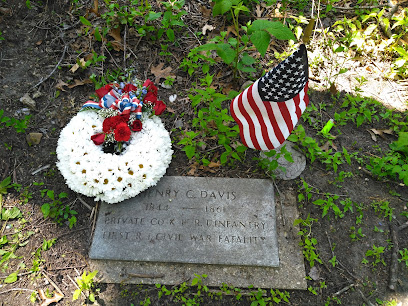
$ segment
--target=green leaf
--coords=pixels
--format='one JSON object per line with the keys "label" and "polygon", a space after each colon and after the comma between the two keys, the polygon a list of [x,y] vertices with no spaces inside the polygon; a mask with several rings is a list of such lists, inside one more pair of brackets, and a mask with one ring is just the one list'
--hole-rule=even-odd
{"label": "green leaf", "polygon": [[229,44],[225,43],[219,43],[221,44],[217,44],[217,53],[222,59],[226,64],[229,64],[234,60],[236,52],[231,48]]}
{"label": "green leaf", "polygon": [[199,279],[198,278],[194,278],[192,281],[191,286],[194,286],[198,283]]}
{"label": "green leaf", "polygon": [[174,42],[175,38],[174,30],[172,29],[167,29],[166,33],[168,38],[171,42]]}
{"label": "green leaf", "polygon": [[73,295],[73,300],[77,300],[79,297],[81,293],[81,289],[77,289],[77,291],[76,289]]}
{"label": "green leaf", "polygon": [[148,13],[146,21],[152,21],[157,19],[161,16],[161,12],[156,13],[152,11],[149,11],[149,15]]}
{"label": "green leaf", "polygon": [[4,281],[4,283],[12,283],[16,282],[18,277],[17,278],[17,273],[15,272],[13,273],[12,273],[8,276],[7,277]]}
{"label": "green leaf", "polygon": [[295,40],[295,37],[291,30],[289,28],[278,22],[274,22],[273,26],[266,29],[266,31],[267,31],[276,38],[280,40]]}
{"label": "green leaf", "polygon": [[90,293],[89,295],[89,299],[91,302],[95,302],[95,297],[93,293]]}
{"label": "green leaf", "polygon": [[85,17],[81,16],[79,18],[82,23],[87,26],[90,26],[91,28],[92,25]]}
{"label": "green leaf", "polygon": [[400,132],[399,135],[398,140],[394,142],[389,145],[390,148],[395,151],[399,151],[405,153],[408,157],[408,132]]}
{"label": "green leaf", "polygon": [[270,36],[267,32],[263,31],[255,31],[250,37],[251,42],[253,43],[256,48],[260,53],[263,57],[265,55],[270,42]]}
{"label": "green leaf", "polygon": [[[249,35],[253,33],[254,32],[264,30],[272,26],[274,22],[266,20],[260,19],[256,20],[255,20],[251,25],[248,30],[248,33]],[[278,21],[277,23],[279,23]]]}
{"label": "green leaf", "polygon": [[99,31],[99,30],[98,26],[96,29],[95,27],[94,35],[96,40],[100,42],[101,40],[102,42],[102,38],[101,35]]}
{"label": "green leaf", "polygon": [[228,0],[224,0],[216,3],[213,8],[213,16],[222,15],[224,14],[231,9],[232,5],[233,5],[232,1]]}
{"label": "green leaf", "polygon": [[248,66],[249,66],[255,63],[256,61],[257,60],[250,56],[249,57],[248,53],[244,53],[241,59],[242,63]]}
{"label": "green leaf", "polygon": [[188,158],[191,159],[193,156],[194,158],[195,152],[195,147],[190,145],[191,146],[187,146],[182,149],[185,151],[185,152]]}
{"label": "green leaf", "polygon": [[50,212],[50,204],[46,203],[41,206],[41,210],[45,219],[46,218],[49,216]]}

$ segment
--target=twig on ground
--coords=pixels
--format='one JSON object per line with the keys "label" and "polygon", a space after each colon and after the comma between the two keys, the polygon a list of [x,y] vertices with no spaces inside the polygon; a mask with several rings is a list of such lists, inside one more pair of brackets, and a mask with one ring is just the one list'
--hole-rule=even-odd
{"label": "twig on ground", "polygon": [[44,170],[49,168],[50,166],[50,164],[48,164],[46,165],[41,167],[31,173],[31,175],[34,175]]}
{"label": "twig on ground", "polygon": [[96,204],[96,205],[93,212],[94,213],[93,218],[92,224],[91,231],[90,241],[92,241],[94,233],[94,231],[97,219],[97,214],[99,207],[100,202],[99,200]]}
{"label": "twig on ground", "polygon": [[[31,271],[27,272],[20,273],[16,276],[18,277],[26,275],[33,273],[34,272]],[[8,277],[8,275],[4,276],[0,276],[0,279],[4,279]]]}
{"label": "twig on ground", "polygon": [[368,300],[364,295],[360,289],[357,290],[360,292],[360,293],[363,299],[368,306],[376,306]]}
{"label": "twig on ground", "polygon": [[117,68],[120,69],[122,68],[116,63],[116,62],[114,58],[107,47],[104,45],[105,50],[108,52]]}
{"label": "twig on ground", "polygon": [[86,229],[88,229],[88,227],[84,227],[86,226],[73,230],[71,230],[67,233],[62,234],[55,238],[57,240],[65,236],[70,235],[77,232],[82,231]]}
{"label": "twig on ground", "polygon": [[88,204],[79,196],[77,196],[77,198],[87,209],[88,207],[88,210],[92,211],[93,209],[93,207],[92,207]]}
{"label": "twig on ground", "polygon": [[3,294],[13,291],[28,291],[33,292],[36,290],[21,288],[14,288],[10,289],[0,292],[0,295]]}
{"label": "twig on ground", "polygon": [[351,284],[345,287],[337,292],[333,294],[333,296],[337,296],[345,292],[351,288],[355,286],[354,282],[353,284]]}
{"label": "twig on ground", "polygon": [[[69,275],[68,273],[67,276],[74,285],[76,288],[80,290],[79,286],[77,284]],[[85,299],[87,298],[83,291],[81,289],[81,293]]]}
{"label": "twig on ground", "polygon": [[[349,271],[336,257],[336,260],[338,263],[351,277],[360,282],[360,279]],[[327,230],[325,233],[331,250],[333,258],[335,255],[335,254],[333,250],[330,238],[327,232]]]}
{"label": "twig on ground", "polygon": [[63,53],[59,61],[52,71],[51,72],[47,77],[43,79],[35,85],[31,87],[28,91],[28,92],[40,85],[45,81],[50,78],[59,66],[64,58],[67,50],[68,49],[68,45],[65,45],[64,48]]}
{"label": "twig on ground", "polygon": [[43,275],[55,289],[56,290],[62,295],[63,298],[64,296],[64,295],[62,291],[60,289],[55,283],[46,273],[43,269],[42,272]]}
{"label": "twig on ground", "polygon": [[74,266],[62,267],[58,268],[48,269],[48,271],[55,271],[64,270],[73,269],[82,268],[80,269],[87,267],[87,265],[83,265],[81,266]]}
{"label": "twig on ground", "polygon": [[398,238],[398,227],[394,224],[390,224],[389,227],[390,227],[390,231],[392,243],[392,251],[390,269],[390,275],[389,286],[388,286],[390,290],[394,291],[397,290],[395,286],[398,278],[398,255],[399,251]]}

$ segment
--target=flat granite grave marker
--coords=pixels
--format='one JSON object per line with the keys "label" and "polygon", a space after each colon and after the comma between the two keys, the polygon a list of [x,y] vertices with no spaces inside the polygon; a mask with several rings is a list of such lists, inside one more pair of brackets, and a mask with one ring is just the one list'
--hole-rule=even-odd
{"label": "flat granite grave marker", "polygon": [[[302,255],[285,245],[278,247],[278,239],[273,186],[271,180],[222,178],[174,177],[163,177],[158,184],[132,199],[113,205],[102,203],[99,212],[89,256],[92,268],[100,271],[101,281],[110,282],[175,284],[185,281],[196,273],[209,275],[207,285],[220,285],[224,282],[239,286],[257,286],[294,289],[302,289],[306,286]],[[299,269],[300,276],[278,277],[283,263],[287,265],[286,261],[294,258],[301,259],[301,264],[292,265],[291,275]],[[288,279],[295,280],[289,285],[285,285]],[[266,270],[270,272],[269,276],[265,274]],[[283,287],[275,282],[283,283]],[[261,282],[255,279],[262,278]]]}

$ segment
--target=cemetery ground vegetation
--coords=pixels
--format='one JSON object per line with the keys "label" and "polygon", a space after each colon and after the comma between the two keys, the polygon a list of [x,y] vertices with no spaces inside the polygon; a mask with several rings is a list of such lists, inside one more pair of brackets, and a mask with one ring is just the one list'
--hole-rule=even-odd
{"label": "cemetery ground vegetation", "polygon": [[[299,0],[241,0],[190,1],[104,0],[36,1],[0,0],[0,305],[84,305],[338,305],[403,305],[408,303],[408,112],[408,9],[405,1],[359,0],[355,1],[331,0],[321,1]],[[292,291],[279,288],[237,288],[227,283],[217,288],[206,286],[206,275],[198,275],[176,286],[107,284],[98,283],[88,264],[88,253],[97,214],[98,203],[69,190],[56,167],[56,146],[60,131],[99,87],[110,82],[127,78],[129,74],[154,81],[159,86],[159,96],[168,106],[163,119],[173,141],[174,155],[167,175],[232,177],[273,179],[280,192],[275,195],[279,206],[282,194],[289,192],[297,194],[299,217],[293,226],[297,226],[306,269],[308,291]],[[291,53],[302,39],[308,45],[310,70],[310,104],[289,139],[307,157],[307,167],[300,177],[289,181],[280,180],[273,175],[279,163],[259,158],[259,152],[245,148],[239,138],[239,131],[229,112],[229,103],[242,89]],[[266,153],[270,157],[292,159],[285,149]],[[334,122],[334,127],[323,129],[331,118]]]}

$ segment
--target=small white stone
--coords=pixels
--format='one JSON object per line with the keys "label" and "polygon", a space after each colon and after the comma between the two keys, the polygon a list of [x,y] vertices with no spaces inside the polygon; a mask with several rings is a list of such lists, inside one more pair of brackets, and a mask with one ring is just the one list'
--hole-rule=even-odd
{"label": "small white stone", "polygon": [[169,100],[170,102],[174,102],[177,98],[177,95],[175,94],[170,96],[169,95]]}

